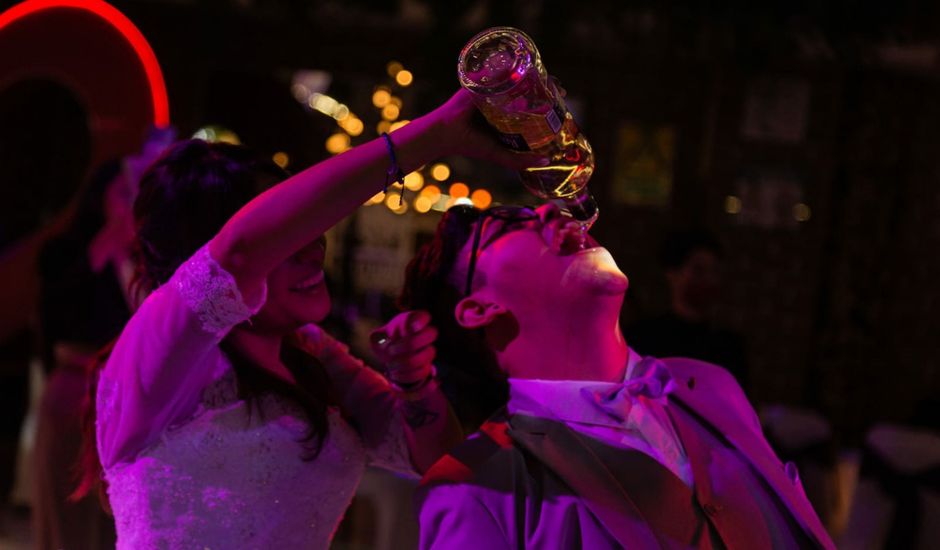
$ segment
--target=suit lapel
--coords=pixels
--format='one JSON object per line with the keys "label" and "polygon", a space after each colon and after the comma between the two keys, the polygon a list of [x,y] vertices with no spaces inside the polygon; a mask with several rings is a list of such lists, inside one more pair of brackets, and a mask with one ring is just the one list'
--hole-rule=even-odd
{"label": "suit lapel", "polygon": [[803,529],[823,548],[832,548],[828,534],[809,503],[798,487],[795,481],[791,480],[765,440],[755,434],[734,414],[732,409],[714,401],[714,397],[706,392],[693,390],[695,384],[685,384],[677,383],[675,391],[670,395],[670,400],[676,400],[692,414],[711,426],[734,446],[752,465],[787,506]]}
{"label": "suit lapel", "polygon": [[661,546],[643,515],[612,474],[578,436],[562,423],[553,420],[522,415],[515,415],[510,418],[510,437],[537,458],[568,485],[581,499],[591,512],[623,547],[657,548]]}

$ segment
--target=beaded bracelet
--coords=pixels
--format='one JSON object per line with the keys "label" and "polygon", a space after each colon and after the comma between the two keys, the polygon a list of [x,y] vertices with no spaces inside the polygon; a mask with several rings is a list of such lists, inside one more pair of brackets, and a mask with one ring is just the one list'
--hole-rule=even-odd
{"label": "beaded bracelet", "polygon": [[395,182],[401,185],[401,189],[399,199],[399,206],[403,204],[404,182],[405,176],[399,165],[395,151],[394,145],[389,134],[386,131],[381,134],[385,141],[387,150],[390,160],[390,165],[386,173],[385,186],[384,190],[387,194],[390,182]]}

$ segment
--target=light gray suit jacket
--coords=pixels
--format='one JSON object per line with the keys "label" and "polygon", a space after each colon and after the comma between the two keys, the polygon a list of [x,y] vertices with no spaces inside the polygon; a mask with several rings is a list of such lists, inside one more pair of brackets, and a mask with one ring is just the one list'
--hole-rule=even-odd
{"label": "light gray suit jacket", "polygon": [[[416,495],[420,524],[422,549],[579,548],[661,548],[665,546],[632,498],[582,437],[556,419],[519,416],[496,418],[430,469]],[[804,493],[794,466],[781,464],[764,437],[756,414],[734,378],[720,367],[689,359],[663,359],[676,381],[676,389],[669,397],[671,406],[684,406],[744,457],[791,514],[793,522],[813,545],[829,550],[835,547]]]}

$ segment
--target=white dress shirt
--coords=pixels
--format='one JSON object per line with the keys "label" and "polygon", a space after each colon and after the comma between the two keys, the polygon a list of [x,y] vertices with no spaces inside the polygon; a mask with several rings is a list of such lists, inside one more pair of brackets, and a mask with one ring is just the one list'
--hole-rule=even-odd
{"label": "white dress shirt", "polygon": [[[643,395],[633,395],[623,392],[623,399],[627,399],[625,420],[621,421],[604,411],[596,402],[596,392],[610,393],[616,391],[624,383],[572,380],[546,380],[509,378],[510,394],[508,410],[511,415],[519,414],[561,420],[572,430],[612,446],[643,452],[670,470],[688,486],[693,487],[692,473],[687,455],[664,407],[668,406],[668,391],[658,398],[650,398]],[[642,358],[630,349],[624,384],[643,374],[636,369]]]}

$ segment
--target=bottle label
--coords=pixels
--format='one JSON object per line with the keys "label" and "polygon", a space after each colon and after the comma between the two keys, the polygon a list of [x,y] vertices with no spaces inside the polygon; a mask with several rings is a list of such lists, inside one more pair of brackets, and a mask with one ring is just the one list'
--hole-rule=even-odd
{"label": "bottle label", "polygon": [[491,124],[498,131],[498,139],[504,146],[517,151],[531,151],[544,146],[554,138],[561,130],[566,117],[566,110],[562,102],[555,102],[551,108],[543,114],[527,113],[513,119],[498,111],[487,113]]}
{"label": "bottle label", "polygon": [[560,130],[565,117],[564,109],[559,102],[555,102],[552,109],[548,113],[546,117],[546,121],[554,134],[557,134]]}

